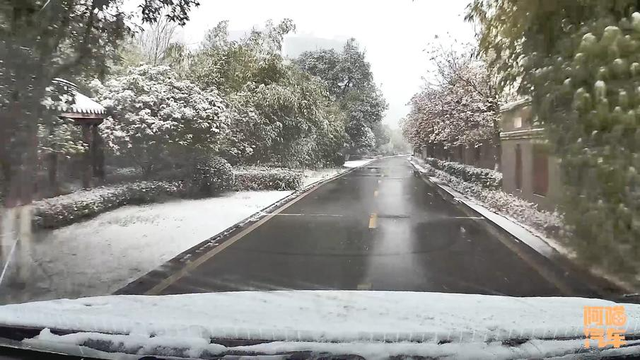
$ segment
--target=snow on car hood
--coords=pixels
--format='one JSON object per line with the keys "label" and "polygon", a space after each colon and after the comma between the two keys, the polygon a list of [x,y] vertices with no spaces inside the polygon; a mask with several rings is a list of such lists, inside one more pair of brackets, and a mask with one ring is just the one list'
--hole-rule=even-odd
{"label": "snow on car hood", "polygon": [[[374,343],[387,349],[395,344],[404,344],[404,348],[395,350],[415,352],[414,347],[442,351],[467,348],[465,344],[475,346],[474,351],[492,350],[491,356],[496,356],[495,349],[504,349],[503,341],[509,339],[549,339],[562,338],[566,341],[555,341],[554,349],[580,347],[584,340],[567,340],[573,337],[582,337],[584,333],[583,306],[612,306],[616,303],[603,300],[579,298],[523,298],[496,296],[434,293],[356,291],[276,291],[272,292],[242,292],[157,296],[110,296],[68,300],[59,300],[0,306],[0,324],[87,332],[102,336],[132,336],[157,342],[169,339],[191,339],[184,343],[207,347],[210,339],[222,338],[267,340],[276,342],[252,346],[260,351],[275,352],[290,348],[297,351],[314,349],[318,346],[340,347],[346,343],[359,344]],[[624,304],[627,319],[626,326],[627,333],[635,332],[640,322],[640,305]],[[88,335],[55,335],[45,329],[40,336],[40,340],[80,344]],[[532,341],[517,350],[531,348],[535,355],[540,355],[541,343]],[[395,354],[369,348],[368,355]],[[352,348],[342,353],[361,353]],[[316,343],[302,346],[299,342]]]}

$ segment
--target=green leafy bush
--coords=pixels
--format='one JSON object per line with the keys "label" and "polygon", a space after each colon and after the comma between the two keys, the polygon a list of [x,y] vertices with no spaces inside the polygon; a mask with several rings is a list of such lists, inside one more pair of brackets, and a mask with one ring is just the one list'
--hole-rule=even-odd
{"label": "green leafy bush", "polygon": [[242,168],[234,170],[235,185],[234,190],[240,191],[247,190],[296,190],[300,188],[302,184],[303,176],[303,172],[288,169],[278,168],[254,167],[250,168]]}
{"label": "green leafy bush", "polygon": [[479,185],[483,188],[497,190],[501,189],[502,177],[501,173],[493,170],[475,167],[454,162],[448,162],[433,158],[426,158],[425,162],[436,169],[441,170],[464,181]]}
{"label": "green leafy bush", "polygon": [[531,97],[533,111],[545,131],[551,153],[559,160],[560,175],[563,185],[560,204],[572,243],[580,260],[589,266],[602,267],[638,285],[640,270],[640,175],[640,44],[640,15],[637,1],[626,0],[610,1],[593,0],[577,1],[552,1],[548,7],[534,1],[494,1],[474,0],[467,16],[479,22],[481,53],[490,57],[503,89],[517,88],[519,95]]}
{"label": "green leafy bush", "polygon": [[34,202],[34,226],[40,228],[57,228],[74,223],[83,218],[94,216],[125,205],[149,203],[174,196],[180,196],[184,194],[184,188],[180,182],[145,181],[126,184],[107,186],[86,190],[82,190],[69,194]]}
{"label": "green leafy bush", "polygon": [[230,190],[233,186],[233,171],[231,166],[227,161],[220,157],[214,157],[204,156],[195,160],[191,169],[189,169],[188,190],[191,195],[208,196],[218,194],[226,190]]}
{"label": "green leafy bush", "polygon": [[[640,51],[640,12],[629,17],[593,19],[580,30],[567,34],[567,45],[562,60],[544,62],[546,72],[535,75],[533,82],[540,92],[533,95],[534,102],[539,108],[548,130],[550,143],[561,160],[560,166],[564,187],[561,208],[574,235],[573,242],[584,262],[600,264],[617,273],[625,273],[635,276],[640,272],[638,257],[640,253],[640,177],[637,170],[640,166]],[[564,111],[557,110],[561,105]]]}

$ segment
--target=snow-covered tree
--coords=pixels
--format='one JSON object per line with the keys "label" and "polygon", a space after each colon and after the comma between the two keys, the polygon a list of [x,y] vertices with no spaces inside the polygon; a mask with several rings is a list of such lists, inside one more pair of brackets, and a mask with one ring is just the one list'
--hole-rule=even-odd
{"label": "snow-covered tree", "polygon": [[159,167],[167,164],[168,159],[182,159],[190,154],[216,152],[221,150],[224,140],[229,134],[229,122],[230,116],[225,102],[212,88],[204,92],[191,82],[179,79],[169,68],[164,66],[156,67],[145,65],[138,67],[130,68],[125,74],[111,78],[103,84],[97,81],[91,83],[97,99],[109,110],[110,114],[100,129],[107,145],[116,153],[126,156],[137,164],[145,174],[150,174]]}
{"label": "snow-covered tree", "polygon": [[262,30],[254,29],[246,36],[238,40],[229,40],[228,21],[221,22],[207,33],[201,47],[190,59],[190,66],[186,76],[203,89],[212,88],[220,89],[230,103],[230,135],[222,155],[233,163],[274,163],[287,166],[317,166],[327,163],[333,163],[344,146],[344,130],[343,117],[335,113],[324,83],[285,61],[281,54],[284,36],[296,29],[291,19],[285,19],[279,23],[267,22]]}
{"label": "snow-covered tree", "polygon": [[[349,39],[340,53],[334,50],[323,50],[304,52],[294,61],[302,70],[323,80],[327,87],[332,98],[336,100],[340,107],[347,117],[348,122],[346,129],[350,138],[348,142],[348,151],[352,153],[365,153],[372,150],[377,146],[389,141],[383,132],[379,131],[380,124],[387,108],[387,104],[381,92],[375,84],[371,70],[364,51],[360,50],[355,39]],[[373,134],[373,142],[370,135]]]}
{"label": "snow-covered tree", "polygon": [[[114,58],[117,46],[131,31],[130,14],[124,11],[121,0],[12,0],[3,2],[0,8],[0,57],[2,61],[0,65],[0,164],[8,185],[6,202],[9,206],[30,203],[33,193],[38,144],[38,124],[55,118],[55,111],[43,105],[47,90],[54,78],[73,78],[88,74],[103,75],[107,70],[109,61]],[[167,18],[182,24],[187,20],[189,9],[197,5],[197,0],[145,0],[140,6],[143,22],[156,22],[163,10],[168,10]]]}
{"label": "snow-covered tree", "polygon": [[141,50],[142,54],[147,62],[152,66],[164,65],[167,58],[175,41],[176,35],[178,28],[177,24],[165,18],[160,18],[156,23],[146,26],[136,37],[136,41]]}
{"label": "snow-covered tree", "polygon": [[470,51],[459,52],[437,46],[432,53],[431,60],[435,70],[435,81],[428,82],[423,90],[413,96],[410,102],[411,110],[403,125],[405,136],[416,147],[428,144],[442,144],[445,148],[461,145],[474,146],[485,140],[493,140],[495,145],[499,143],[499,114],[498,95],[490,72],[484,63],[473,58]]}
{"label": "snow-covered tree", "polygon": [[[324,85],[319,79],[312,77],[293,66],[286,66],[286,75],[280,82],[267,85],[250,84],[244,88],[249,95],[250,104],[265,121],[262,126],[261,134],[271,136],[265,141],[257,141],[260,150],[253,156],[254,161],[265,162],[269,161],[292,166],[316,166],[329,160],[318,158],[322,154],[327,154],[327,146],[335,146],[332,155],[326,155],[334,158],[344,145],[344,141],[324,139],[323,137],[334,139],[342,137],[334,132],[343,128],[335,122],[343,119],[332,112],[332,106]],[[317,146],[321,142],[326,148],[322,151],[318,151]]]}
{"label": "snow-covered tree", "polygon": [[229,126],[230,134],[223,139],[223,145],[221,148],[221,156],[228,160],[232,164],[245,164],[258,162],[268,155],[263,153],[263,149],[268,149],[271,145],[276,137],[279,128],[268,121],[254,106],[254,94],[250,89],[246,89],[237,93],[231,94],[226,98],[229,108]]}
{"label": "snow-covered tree", "polygon": [[281,53],[284,36],[296,30],[291,19],[283,19],[278,25],[268,20],[262,30],[254,29],[246,36],[238,40],[229,40],[228,21],[221,22],[207,33],[200,49],[193,54],[190,59],[190,66],[187,77],[202,88],[213,87],[226,94],[242,91],[247,84],[269,85],[281,81],[287,74],[284,60]]}

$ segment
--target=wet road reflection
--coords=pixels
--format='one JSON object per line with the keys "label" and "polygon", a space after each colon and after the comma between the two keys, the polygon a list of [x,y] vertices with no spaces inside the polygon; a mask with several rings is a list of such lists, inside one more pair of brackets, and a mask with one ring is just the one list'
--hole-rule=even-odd
{"label": "wet road reflection", "polygon": [[539,296],[567,295],[539,269],[525,261],[487,229],[484,218],[468,215],[457,206],[440,196],[437,190],[415,175],[412,168],[404,156],[378,160],[325,184],[271,218],[213,257],[172,281],[162,294],[218,291],[292,289],[396,290]]}

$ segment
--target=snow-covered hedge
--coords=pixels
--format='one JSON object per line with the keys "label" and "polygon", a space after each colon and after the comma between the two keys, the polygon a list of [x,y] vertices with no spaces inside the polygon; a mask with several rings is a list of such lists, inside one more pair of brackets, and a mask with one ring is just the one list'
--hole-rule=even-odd
{"label": "snow-covered hedge", "polygon": [[106,167],[106,181],[111,184],[140,181],[144,178],[144,174],[142,172],[139,168],[131,167],[118,168],[114,167]]}
{"label": "snow-covered hedge", "polygon": [[301,187],[303,180],[303,172],[288,169],[278,168],[255,167],[249,168],[241,168],[234,170],[234,180],[235,185],[234,189],[238,191],[249,190],[296,190]]}
{"label": "snow-covered hedge", "polygon": [[475,167],[455,162],[448,162],[433,158],[426,158],[425,162],[435,168],[443,171],[464,181],[477,184],[485,188],[497,190],[501,189],[502,177],[501,173],[493,170]]}
{"label": "snow-covered hedge", "polygon": [[420,163],[426,170],[428,175],[435,177],[442,181],[455,190],[465,195],[478,201],[491,210],[510,217],[521,223],[531,227],[550,237],[555,237],[563,227],[563,223],[561,215],[556,212],[550,212],[538,209],[537,205],[515,196],[499,190],[486,189],[479,185],[461,180],[459,177],[453,176],[441,170],[435,168],[424,162]]}
{"label": "snow-covered hedge", "polygon": [[214,156],[213,157],[205,156],[196,160],[192,169],[189,170],[189,178],[187,184],[189,192],[193,195],[204,196],[211,196],[232,188],[234,179],[232,167],[227,161],[220,157]]}
{"label": "snow-covered hedge", "polygon": [[156,201],[165,197],[174,196],[180,196],[184,194],[184,188],[180,182],[147,181],[125,184],[106,186],[86,190],[82,190],[69,194],[34,202],[35,215],[34,220],[35,226],[41,228],[58,228],[78,221],[83,218],[90,217],[126,205],[147,203]]}
{"label": "snow-covered hedge", "polygon": [[[67,195],[59,196],[34,202],[35,215],[34,220],[34,226],[38,228],[47,228],[54,229],[74,223],[84,218],[91,217],[125,205],[149,203],[171,197],[188,197],[194,195],[189,186],[189,181],[184,172],[168,176],[172,180],[162,181],[143,181],[110,185],[84,190],[80,190]],[[232,173],[229,163],[219,158],[213,158],[208,164],[207,171],[211,170],[216,173],[215,178],[208,179],[206,183],[217,192],[229,189],[238,191],[249,190],[296,190],[301,187],[303,180],[303,173],[299,171],[277,168],[258,167],[234,169]],[[198,195],[212,195],[200,193]]]}

